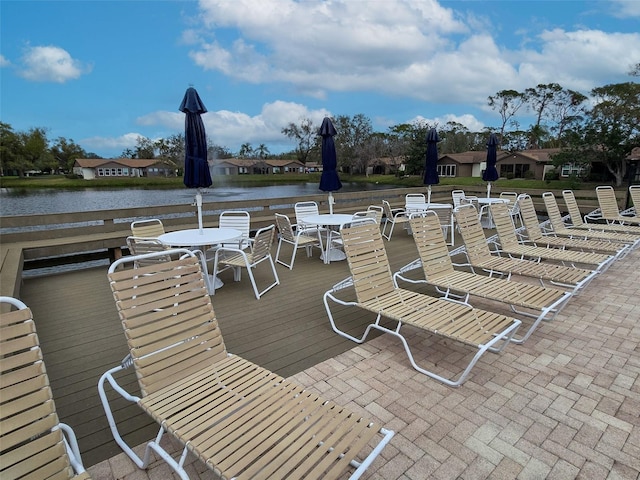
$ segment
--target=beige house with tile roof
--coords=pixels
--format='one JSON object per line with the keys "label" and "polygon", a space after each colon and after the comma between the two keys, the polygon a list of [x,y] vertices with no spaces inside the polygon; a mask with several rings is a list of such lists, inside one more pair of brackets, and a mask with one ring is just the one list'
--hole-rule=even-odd
{"label": "beige house with tile roof", "polygon": [[176,176],[176,168],[159,159],[137,159],[119,158],[117,159],[78,159],[74,162],[73,173],[82,177],[87,180],[99,178],[146,177],[172,177]]}

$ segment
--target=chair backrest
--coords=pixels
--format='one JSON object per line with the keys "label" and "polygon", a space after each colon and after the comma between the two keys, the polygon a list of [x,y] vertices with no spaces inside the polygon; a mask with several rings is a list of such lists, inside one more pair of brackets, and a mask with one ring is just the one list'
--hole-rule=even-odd
{"label": "chair backrest", "polygon": [[312,201],[306,201],[304,202],[299,202],[295,203],[294,208],[296,219],[296,223],[300,223],[300,220],[307,216],[319,214],[319,210],[317,202]]}
{"label": "chair backrest", "polygon": [[0,312],[0,368],[2,408],[0,410],[0,441],[2,478],[44,478],[45,473],[48,478],[72,479],[75,475],[72,466],[73,462],[67,451],[62,427],[70,428],[60,424],[58,417],[31,310],[21,302],[9,297],[0,297],[0,303],[13,305],[17,310]]}
{"label": "chair backrest", "polygon": [[364,211],[359,211],[354,213],[353,216],[354,219],[367,218],[369,218],[379,224],[382,217],[382,212],[380,212],[373,210],[368,210]]}
{"label": "chair backrest", "polygon": [[463,190],[454,190],[451,192],[452,194],[453,205],[455,209],[456,208],[461,205],[464,198],[465,198],[465,194]]}
{"label": "chair backrest", "polygon": [[150,265],[137,269],[117,269],[119,265],[133,261],[128,257],[124,257],[110,265],[108,277],[135,368],[139,384],[143,397],[169,385],[174,385],[186,376],[200,370],[203,364],[213,363],[226,357],[226,349],[216,319],[198,257],[191,253],[178,260]]}
{"label": "chair backrest", "polygon": [[[579,226],[584,225],[584,221],[574,194],[572,190],[563,190],[562,195],[573,226]],[[555,205],[555,210],[560,218],[560,223],[562,218],[556,199],[550,191],[548,198],[551,204]],[[547,205],[547,209],[549,213],[549,208]],[[551,219],[551,214],[549,214],[549,215]]]}
{"label": "chair backrest", "polygon": [[613,187],[609,186],[596,186],[596,192],[598,201],[600,209],[604,218],[616,218],[619,216],[620,212],[619,208]]}
{"label": "chair backrest", "polygon": [[636,211],[636,215],[640,215],[640,185],[631,185],[629,188],[629,192],[633,205],[634,206]]}
{"label": "chair backrest", "polygon": [[252,255],[254,263],[270,255],[270,251],[275,238],[275,224],[259,229],[254,238],[253,243]]}
{"label": "chair backrest", "polygon": [[540,223],[531,197],[526,194],[521,194],[518,198],[517,202],[520,207],[520,214],[527,233],[528,238],[532,241],[540,241],[544,240],[540,227]]}
{"label": "chair backrest", "polygon": [[518,247],[520,246],[509,209],[506,203],[492,203],[489,208],[490,208],[492,217],[499,239],[502,248],[506,249]]}
{"label": "chair backrest", "polygon": [[[144,238],[129,236],[126,241],[130,254],[136,256],[156,252],[166,251],[166,247],[161,242],[155,238]],[[170,261],[171,259],[170,255],[165,255],[161,256],[155,256],[149,259],[136,259],[133,267],[138,268],[145,265],[162,262]]]}
{"label": "chair backrest", "polygon": [[389,220],[393,220],[393,213],[390,204],[387,200],[382,200],[383,209],[385,217]]}
{"label": "chair backrest", "polygon": [[405,199],[405,205],[416,204],[422,204],[426,203],[426,198],[424,194],[418,193],[409,193],[411,194],[406,194]]}
{"label": "chair backrest", "polygon": [[376,213],[375,217],[377,221],[378,225],[379,224],[381,223],[384,212],[384,211],[383,207],[375,205],[369,205],[367,209],[367,212],[372,212],[372,211]]}
{"label": "chair backrest", "polygon": [[158,219],[148,219],[142,220],[135,221],[131,223],[131,228],[132,236],[136,237],[151,238],[156,238],[161,235],[165,233],[165,230],[162,221]]}
{"label": "chair backrest", "polygon": [[219,228],[229,228],[238,230],[242,232],[242,238],[243,246],[247,246],[250,238],[250,214],[246,211],[224,211],[220,213],[219,220]]}
{"label": "chair backrest", "polygon": [[562,215],[559,209],[557,202],[553,193],[551,192],[544,192],[542,195],[543,200],[547,214],[549,220],[553,230],[560,230],[566,228],[562,219]]}
{"label": "chair backrest", "polygon": [[446,243],[443,236],[438,216],[433,211],[428,211],[423,215],[415,216],[411,218],[410,222],[413,238],[416,245],[425,275],[427,279],[434,279],[440,276],[455,272],[454,270]]}
{"label": "chair backrest", "polygon": [[358,302],[365,302],[394,291],[395,287],[379,227],[372,223],[366,223],[341,230],[343,246],[346,255]]}
{"label": "chair backrest", "polygon": [[279,233],[281,237],[290,242],[293,243],[295,242],[295,236],[292,225],[288,216],[279,213],[275,213],[275,219],[277,228]]}
{"label": "chair backrest", "polygon": [[502,192],[498,195],[500,199],[504,199],[509,201],[509,205],[511,206],[515,205],[518,198],[518,194],[515,192]]}
{"label": "chair backrest", "polygon": [[483,229],[478,219],[478,214],[477,210],[472,204],[467,205],[463,205],[454,210],[454,214],[459,231],[463,240],[469,261],[473,264],[479,264],[484,260],[491,256],[491,255]]}

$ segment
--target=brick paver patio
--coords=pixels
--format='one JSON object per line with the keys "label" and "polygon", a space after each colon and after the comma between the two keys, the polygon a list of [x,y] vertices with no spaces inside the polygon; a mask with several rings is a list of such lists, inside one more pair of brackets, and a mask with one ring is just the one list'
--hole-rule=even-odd
{"label": "brick paver patio", "polygon": [[[295,375],[293,379],[352,409],[379,420],[397,434],[363,477],[373,479],[574,479],[639,479],[640,469],[640,252],[636,251],[619,261],[592,282],[580,296],[573,299],[554,321],[542,324],[524,345],[509,345],[501,355],[486,354],[475,367],[466,383],[456,389],[450,388],[412,370],[399,341],[384,335]],[[407,330],[418,362],[437,363],[436,369],[459,371],[465,363],[459,357],[472,353],[470,349]],[[171,472],[163,462],[156,462],[146,471],[140,471],[122,454],[89,468],[94,480],[171,479]],[[200,462],[193,460],[189,467],[190,478],[216,478]]]}

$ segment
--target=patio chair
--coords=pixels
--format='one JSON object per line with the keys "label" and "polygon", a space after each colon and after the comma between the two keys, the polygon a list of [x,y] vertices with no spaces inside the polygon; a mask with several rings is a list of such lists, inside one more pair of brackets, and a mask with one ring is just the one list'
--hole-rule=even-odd
{"label": "patio chair", "polygon": [[[155,452],[183,479],[189,479],[184,463],[189,452],[215,473],[216,478],[274,478],[337,479],[352,467],[352,478],[359,478],[392,437],[394,433],[267,370],[227,351],[211,301],[205,290],[199,260],[184,248],[178,252],[187,256],[171,262],[144,267],[144,276],[137,275],[133,269],[117,267],[132,260],[126,256],[110,265],[108,277],[130,352],[123,363],[105,372],[99,380],[99,394],[115,441],[139,468],[147,468],[155,459],[150,452]],[[144,455],[139,456],[122,438],[112,409],[123,400],[136,404],[160,425],[158,435],[146,445]],[[174,439],[184,446],[183,454],[174,460],[162,447],[163,434]],[[121,383],[130,378],[122,372],[130,368],[135,370],[140,392],[128,392]],[[123,398],[114,397],[111,388]]]}
{"label": "patio chair", "polygon": [[503,203],[495,203],[490,206],[492,216],[496,229],[499,240],[501,251],[510,256],[518,258],[526,258],[539,260],[544,259],[574,266],[579,265],[595,265],[597,270],[605,270],[611,263],[616,258],[612,255],[597,253],[564,250],[555,248],[537,247],[520,243],[517,236],[515,228],[512,222],[510,213],[507,205]]}
{"label": "patio chair", "polygon": [[7,310],[3,308],[0,314],[0,378],[1,382],[0,435],[0,479],[90,479],[82,464],[76,437],[71,427],[59,421],[31,310],[22,302],[12,297],[0,297],[0,303],[11,306]]}
{"label": "patio chair", "polygon": [[[507,316],[476,309],[464,304],[421,294],[397,287],[394,283],[380,230],[371,223],[343,229],[343,241],[351,276],[335,285],[325,293],[323,299],[331,326],[336,333],[357,343],[363,343],[373,328],[396,337],[401,341],[411,364],[417,371],[450,386],[456,387],[464,383],[472,368],[486,351],[500,352],[508,345],[522,321]],[[401,331],[404,324],[443,339],[453,340],[478,350],[462,372],[446,377],[417,364],[408,342]],[[375,320],[367,326],[361,337],[356,337],[338,327],[328,301],[342,306],[363,309],[375,315]],[[341,292],[349,291],[354,288],[356,300],[340,299]],[[384,317],[396,324],[390,327],[382,323]]]}
{"label": "patio chair", "polygon": [[422,209],[424,204],[426,203],[426,196],[421,193],[410,193],[405,195],[405,209],[410,211],[410,205],[415,204],[419,205],[419,209]]}
{"label": "patio chair", "polygon": [[500,199],[507,200],[514,225],[517,229],[518,225],[522,226],[523,224],[520,214],[520,206],[518,202],[518,194],[515,192],[502,192],[498,195]]}
{"label": "patio chair", "polygon": [[560,248],[590,252],[599,252],[613,255],[618,258],[629,250],[627,245],[607,240],[560,237],[552,233],[545,233],[541,230],[537,214],[531,197],[527,194],[519,195],[518,202],[520,206],[521,216],[526,233],[528,242],[536,246]]}
{"label": "patio chair", "polygon": [[605,220],[607,224],[611,224],[615,225],[619,224],[624,225],[629,224],[636,225],[640,225],[640,216],[634,215],[624,215],[620,212],[613,187],[609,186],[596,186],[596,193],[600,209],[601,217]]}
{"label": "patio chair", "polygon": [[640,243],[640,234],[636,234],[628,233],[626,229],[635,227],[589,223],[584,222],[572,191],[564,190],[563,195],[569,215],[571,221],[571,225],[566,225],[553,192],[544,192],[542,196],[552,229],[555,234],[563,236],[577,236],[582,238],[610,240],[631,245],[632,250]]}
{"label": "patio chair", "polygon": [[149,219],[133,221],[130,226],[132,234],[132,236],[136,237],[145,238],[156,238],[161,235],[165,233],[165,231],[162,220],[153,218],[155,219]]}
{"label": "patio chair", "polygon": [[222,244],[221,246],[225,247],[229,246],[234,247],[236,246],[244,250],[251,246],[250,231],[250,215],[248,211],[243,211],[236,210],[232,211],[224,211],[219,214],[219,228],[229,228],[238,230],[242,232],[242,238],[239,243],[227,244]]}
{"label": "patio chair", "polygon": [[[440,226],[437,216],[430,211],[423,215],[411,217],[411,225],[413,236],[419,255],[418,259],[401,268],[393,277],[396,287],[399,279],[414,284],[426,283],[433,286],[445,298],[459,300],[469,304],[470,295],[508,305],[514,313],[534,319],[533,323],[522,337],[513,337],[514,343],[524,343],[537,327],[542,320],[552,320],[572,296],[570,292],[528,283],[519,282],[508,279],[494,278],[481,274],[455,269],[446,244],[440,230]],[[406,274],[418,269],[423,272],[422,278],[411,278]]]}
{"label": "patio chair", "polygon": [[[257,300],[265,293],[280,283],[276,270],[274,261],[271,253],[271,249],[275,236],[275,225],[273,224],[258,231],[254,238],[251,251],[249,252],[237,247],[221,247],[216,250],[214,259],[213,276],[216,277],[219,273],[231,268],[234,272],[234,281],[241,281],[241,268],[246,268]],[[252,270],[263,262],[267,262],[270,266],[273,275],[274,281],[265,288],[261,290],[258,289],[254,275]]]}
{"label": "patio chair", "polygon": [[483,229],[478,220],[476,209],[471,205],[466,205],[458,208],[454,212],[458,229],[465,245],[463,252],[467,256],[468,265],[472,271],[478,270],[486,272],[491,276],[496,276],[510,278],[513,274],[537,279],[542,285],[549,284],[569,289],[576,295],[599,273],[595,270],[591,270],[560,265],[552,263],[513,258],[506,256],[500,256],[501,252],[497,250],[494,255],[489,248]]}
{"label": "patio chair", "polygon": [[[385,216],[382,231],[382,236],[390,241],[394,229],[396,225],[406,226],[409,220],[408,216],[404,209],[398,208],[392,209],[390,204],[387,200],[383,200],[382,203]],[[391,225],[388,233],[386,233],[387,225]]]}
{"label": "patio chair", "polygon": [[[312,247],[318,247],[321,251],[323,250],[322,243],[319,232],[315,227],[308,229],[309,234],[305,233],[308,231],[303,227],[300,227],[294,232],[292,225],[288,216],[277,213],[275,215],[276,224],[279,234],[278,246],[276,253],[276,262],[286,266],[292,271],[296,254],[299,249],[304,248],[308,257],[312,257]],[[279,258],[281,250],[283,244],[289,244],[292,248],[292,253],[290,261],[288,264]]]}
{"label": "patio chair", "polygon": [[454,190],[450,193],[452,193],[452,197],[453,205],[454,209],[464,204],[470,204],[474,205],[474,207],[478,208],[477,197],[475,196],[467,196],[463,190]]}
{"label": "patio chair", "polygon": [[360,211],[353,213],[354,217],[369,217],[374,218],[377,224],[381,226],[382,222],[384,211],[383,207],[378,206],[374,205],[369,205],[366,211]]}
{"label": "patio chair", "polygon": [[[157,238],[145,238],[132,236],[128,236],[126,242],[131,255],[137,256],[153,252],[160,252],[168,250]],[[142,259],[134,263],[134,268],[138,268],[145,265],[149,262],[154,262],[154,263],[170,261],[171,259],[170,255],[162,255],[160,256],[156,256],[149,260]]]}

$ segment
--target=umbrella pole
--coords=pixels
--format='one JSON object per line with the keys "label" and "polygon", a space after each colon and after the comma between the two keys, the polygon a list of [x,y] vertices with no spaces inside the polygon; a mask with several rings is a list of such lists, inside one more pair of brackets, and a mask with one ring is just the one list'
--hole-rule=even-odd
{"label": "umbrella pole", "polygon": [[203,234],[203,230],[202,211],[202,196],[200,191],[198,190],[197,194],[196,195],[196,202],[198,214],[198,225],[200,234]]}
{"label": "umbrella pole", "polygon": [[330,214],[333,215],[333,210],[334,198],[332,194],[332,192],[330,192],[328,197],[329,209]]}
{"label": "umbrella pole", "polygon": [[487,198],[490,198],[491,186],[491,182],[488,182],[487,187]]}
{"label": "umbrella pole", "polygon": [[431,196],[431,185],[428,186],[427,199],[427,204],[430,204]]}

